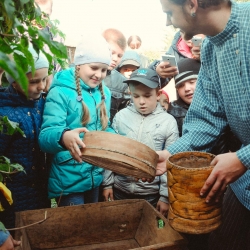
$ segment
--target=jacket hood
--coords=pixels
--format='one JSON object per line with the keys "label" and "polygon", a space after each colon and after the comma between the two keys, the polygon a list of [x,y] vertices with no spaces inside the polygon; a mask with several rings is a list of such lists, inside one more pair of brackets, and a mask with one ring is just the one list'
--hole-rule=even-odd
{"label": "jacket hood", "polygon": [[[55,74],[50,89],[51,89],[57,86],[69,88],[74,90],[77,91],[76,87],[75,78],[75,69],[76,68],[72,67],[65,70],[59,72]],[[87,90],[92,89],[87,85],[80,79],[80,85],[82,88]],[[95,89],[99,88],[98,87],[94,88]]]}
{"label": "jacket hood", "polygon": [[24,107],[33,107],[37,101],[35,100],[28,100],[25,95],[18,94],[11,84],[6,88],[0,88],[0,107],[10,106],[12,107],[16,107],[20,106]]}

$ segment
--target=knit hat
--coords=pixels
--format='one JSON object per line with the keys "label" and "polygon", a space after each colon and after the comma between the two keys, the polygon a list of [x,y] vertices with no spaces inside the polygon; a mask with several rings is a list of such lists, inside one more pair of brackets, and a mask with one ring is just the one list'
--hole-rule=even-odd
{"label": "knit hat", "polygon": [[75,65],[79,65],[91,63],[101,63],[109,65],[111,61],[111,54],[108,43],[107,42],[101,35],[99,36],[91,36],[91,35],[81,40],[83,41],[81,41],[76,47],[76,48],[74,56],[74,63]]}
{"label": "knit hat", "polygon": [[183,58],[185,59],[181,59],[178,63],[178,68],[179,74],[174,77],[175,81],[175,86],[177,89],[178,85],[187,80],[194,79],[195,79],[199,76],[198,75],[200,68],[200,62],[196,60],[188,58]]}
{"label": "knit hat", "polygon": [[[43,51],[39,51],[39,56],[37,53],[34,49],[32,45],[33,44],[30,44],[28,49],[30,53],[31,53],[34,60],[35,68],[37,70],[43,68],[49,68],[49,63],[46,57],[42,52]],[[9,83],[12,84],[15,80],[7,73],[6,72],[6,77]],[[31,72],[31,67],[29,67],[27,72],[26,73],[26,74],[30,72]]]}
{"label": "knit hat", "polygon": [[154,70],[146,68],[141,68],[136,70],[131,74],[130,79],[124,81],[124,82],[129,84],[134,82],[138,82],[143,84],[153,89],[158,87],[159,85],[159,78],[157,74]]}
{"label": "knit hat", "polygon": [[162,94],[166,96],[169,103],[169,97],[167,93],[164,89],[162,89],[160,90],[161,94]]}

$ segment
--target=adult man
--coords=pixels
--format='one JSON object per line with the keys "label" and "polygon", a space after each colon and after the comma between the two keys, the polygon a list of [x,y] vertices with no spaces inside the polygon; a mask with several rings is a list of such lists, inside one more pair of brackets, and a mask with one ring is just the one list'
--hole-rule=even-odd
{"label": "adult man", "polygon": [[223,224],[210,238],[210,249],[247,249],[247,234],[249,230],[250,216],[250,135],[250,117],[249,113],[250,101],[250,42],[249,38],[250,28],[250,3],[239,4],[225,0],[161,0],[163,10],[167,15],[167,25],[173,25],[183,31],[185,39],[191,39],[194,35],[202,33],[208,37],[203,41],[201,59],[202,64],[192,104],[189,109],[184,124],[182,137],[164,151],[159,152],[160,158],[157,175],[166,171],[166,160],[170,155],[178,152],[194,150],[201,151],[210,151],[225,128],[228,124],[234,133],[243,144],[241,149],[234,153],[227,153],[216,156],[212,163],[214,168],[200,192],[201,196],[205,196],[208,203],[213,199],[220,201],[228,185],[230,184],[223,201]]}

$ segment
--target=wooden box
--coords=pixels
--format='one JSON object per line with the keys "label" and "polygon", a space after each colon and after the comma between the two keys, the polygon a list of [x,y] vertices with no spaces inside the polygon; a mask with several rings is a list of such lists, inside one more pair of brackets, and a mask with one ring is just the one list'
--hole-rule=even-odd
{"label": "wooden box", "polygon": [[[149,250],[158,249],[167,249],[176,250],[185,249],[186,241],[181,235],[170,227],[165,217],[163,216],[146,201],[135,199],[133,200],[124,200],[98,203],[74,206],[25,211],[16,213],[16,226],[21,227],[43,220],[45,212],[47,210],[47,218],[44,222],[27,227],[16,231],[16,239],[21,239],[23,245],[18,249],[23,250],[53,249],[62,250],[116,250],[120,249],[124,250],[133,249]],[[159,226],[159,219],[163,220],[165,225],[161,228]]]}

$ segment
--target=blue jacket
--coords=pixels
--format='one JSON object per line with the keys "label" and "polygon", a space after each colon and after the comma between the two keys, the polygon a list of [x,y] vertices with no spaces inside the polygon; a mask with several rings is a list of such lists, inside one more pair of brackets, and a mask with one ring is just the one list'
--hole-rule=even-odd
{"label": "blue jacket", "polygon": [[9,158],[12,163],[20,163],[24,168],[26,173],[22,172],[11,175],[11,178],[6,178],[6,185],[11,190],[14,203],[10,208],[0,213],[0,221],[2,221],[7,228],[11,228],[15,226],[15,212],[20,211],[49,207],[50,202],[47,196],[47,190],[48,170],[45,163],[45,154],[40,149],[38,143],[38,135],[40,131],[43,110],[45,101],[44,96],[35,101],[26,100],[27,98],[17,93],[11,84],[9,87],[0,89],[0,116],[7,116],[11,121],[18,122],[20,127],[25,133],[26,137],[23,137],[18,133],[11,136],[0,133],[0,155],[3,155]]}
{"label": "blue jacket", "polygon": [[[77,100],[77,93],[75,81],[75,68],[70,68],[60,72],[58,72],[55,76],[46,100],[43,118],[43,122],[39,140],[40,146],[43,151],[53,154],[52,165],[49,178],[49,198],[75,193],[87,191],[99,186],[102,181],[102,175],[103,169],[85,162],[81,163],[76,162],[65,148],[59,143],[63,132],[66,129],[73,129],[82,127],[81,121],[82,113],[82,103]],[[80,79],[80,84],[82,91],[82,97],[90,112],[90,121],[85,127],[90,131],[98,131],[102,130],[99,112],[101,111],[95,107],[101,103],[101,94],[98,88],[91,88]],[[108,115],[110,109],[111,95],[109,89],[103,85],[104,94],[106,98],[105,101]],[[106,131],[116,133],[109,125]],[[81,134],[82,138],[85,135]]]}

